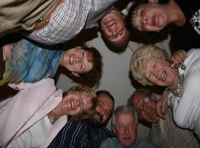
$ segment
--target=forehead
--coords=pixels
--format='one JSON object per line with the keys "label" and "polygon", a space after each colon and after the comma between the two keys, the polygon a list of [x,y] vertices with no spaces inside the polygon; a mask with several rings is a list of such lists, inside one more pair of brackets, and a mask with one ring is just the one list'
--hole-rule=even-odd
{"label": "forehead", "polygon": [[154,57],[152,58],[151,58],[148,60],[146,65],[148,66],[152,66],[150,65],[156,63],[162,64],[166,63],[166,60],[160,58],[156,58]]}
{"label": "forehead", "polygon": [[91,98],[87,92],[85,91],[80,91],[81,96],[87,99],[90,99]]}
{"label": "forehead", "polygon": [[132,98],[133,102],[132,102],[135,108],[136,107],[137,108],[140,103],[143,99],[144,98],[148,96],[145,94],[146,93],[140,92],[133,97],[135,98]]}
{"label": "forehead", "polygon": [[111,98],[109,98],[105,93],[104,95],[103,93],[99,95],[98,98],[98,102],[101,102],[105,105],[103,106],[112,111],[113,109],[113,105],[114,107],[113,100],[112,102]]}
{"label": "forehead", "polygon": [[127,114],[123,113],[118,113],[116,117],[116,124],[124,124],[135,123],[135,121],[134,116],[130,113],[125,113]]}
{"label": "forehead", "polygon": [[135,27],[136,23],[135,20],[136,22],[136,18],[140,17],[140,16],[139,12],[143,10],[145,5],[146,4],[143,4],[139,6],[135,8],[135,9],[132,13],[131,19],[132,23],[132,25],[134,25]]}

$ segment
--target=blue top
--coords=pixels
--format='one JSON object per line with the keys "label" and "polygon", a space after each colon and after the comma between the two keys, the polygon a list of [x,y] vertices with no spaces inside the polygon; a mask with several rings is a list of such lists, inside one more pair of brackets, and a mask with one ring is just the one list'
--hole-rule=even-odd
{"label": "blue top", "polygon": [[[114,138],[109,138],[103,141],[100,147],[103,148],[123,148],[125,147],[121,145],[118,140],[117,137],[112,137]],[[129,148],[156,148],[156,147],[150,140],[146,139],[144,139],[136,138],[136,142]]]}
{"label": "blue top", "polygon": [[61,59],[64,52],[64,50],[51,50],[42,48],[28,41],[28,40],[23,39],[13,44],[12,43],[11,52],[11,56],[6,62],[6,69],[3,76],[3,80],[0,81],[0,85],[2,85],[9,82],[18,82],[22,81],[29,82],[33,82],[41,80],[44,77],[48,77],[52,78],[55,74],[60,63],[60,59]]}
{"label": "blue top", "polygon": [[111,131],[104,127],[98,128],[92,128],[89,126],[88,125],[86,121],[75,122],[71,118],[67,123],[62,129],[56,137],[49,146],[48,148],[99,148],[101,143],[101,141],[114,136],[112,132],[113,131]]}

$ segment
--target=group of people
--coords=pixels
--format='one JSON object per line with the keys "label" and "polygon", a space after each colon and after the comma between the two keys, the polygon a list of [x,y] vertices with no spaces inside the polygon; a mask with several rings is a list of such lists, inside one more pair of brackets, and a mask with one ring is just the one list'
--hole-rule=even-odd
{"label": "group of people", "polygon": [[[199,61],[200,54],[199,50],[200,46],[200,10],[198,1],[168,0],[136,0],[130,8],[127,17],[115,6],[116,0],[80,0],[76,1],[60,0],[23,0],[19,1],[13,0],[0,0],[0,7],[0,73],[0,86],[7,84],[12,88],[18,90],[17,94],[0,102],[0,147],[47,147],[51,148],[66,147],[72,148],[77,147],[96,148],[100,147],[105,148],[125,148],[184,147],[200,147],[200,104],[198,83],[200,70]],[[102,58],[100,52],[95,48],[78,46],[68,49],[69,45],[78,34],[86,29],[99,27],[107,40],[112,44],[119,47],[126,47],[132,30],[146,34],[153,33],[157,35],[171,28],[171,37],[175,51],[170,59],[165,51],[153,45],[144,45],[135,51],[131,59],[130,67],[133,78],[143,85],[158,85],[166,88],[160,97],[146,89],[142,88],[135,91],[130,97],[126,106],[118,106],[114,111],[114,97],[106,90],[100,90],[95,93],[90,87],[83,85],[75,85],[65,92],[57,89],[53,79],[59,66],[66,68],[73,76],[96,82],[100,81],[102,70]],[[138,129],[138,118],[152,124],[148,139],[141,139],[137,137]],[[112,116],[111,131],[105,127]]]}
{"label": "group of people", "polygon": [[[191,2],[176,0],[160,0],[156,1],[152,0],[137,0],[130,9],[129,14],[129,25],[132,29],[145,34],[154,33],[154,35],[164,31],[167,29],[171,28],[171,38],[175,51],[170,58],[167,54],[165,50],[153,45],[145,45],[136,50],[131,58],[130,69],[135,80],[136,80],[144,86],[149,85],[156,85],[166,88],[159,100],[158,100],[145,92],[139,92],[140,96],[135,96],[133,104],[141,118],[153,123],[158,123],[157,127],[152,126],[152,130],[156,128],[160,130],[161,137],[159,141],[156,133],[150,133],[153,141],[162,147],[158,142],[162,141],[162,139],[169,140],[166,145],[178,147],[199,147],[200,131],[200,113],[199,81],[198,76],[200,72],[200,67],[199,60],[200,54],[199,50],[200,46],[199,42],[200,40],[200,26],[199,22],[200,14],[199,2],[195,1]],[[185,140],[179,143],[174,141],[180,138],[182,141],[184,137],[191,140],[194,135],[196,139],[191,142],[195,145],[189,145],[189,141]],[[174,130],[172,135],[167,135],[166,133],[170,134],[170,129]],[[188,136],[179,136],[181,135],[186,135]],[[181,133],[179,134],[179,129]]]}

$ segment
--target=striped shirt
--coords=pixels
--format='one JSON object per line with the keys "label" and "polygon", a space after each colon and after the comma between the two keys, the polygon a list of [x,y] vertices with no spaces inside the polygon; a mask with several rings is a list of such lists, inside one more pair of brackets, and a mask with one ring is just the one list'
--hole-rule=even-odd
{"label": "striped shirt", "polygon": [[159,118],[159,123],[153,123],[150,132],[149,137],[152,142],[160,148],[199,148],[200,146],[200,144],[195,136],[194,137],[194,132],[187,129],[183,129],[176,126],[173,120],[172,113],[171,109],[168,108],[168,110],[165,115],[166,118],[165,119]]}
{"label": "striped shirt", "polygon": [[101,141],[114,136],[112,132],[106,128],[105,127],[97,128],[92,128],[88,126],[86,121],[76,122],[71,119],[70,119],[60,132],[58,134],[56,137],[49,146],[48,148],[99,148],[101,143]]}
{"label": "striped shirt", "polygon": [[63,0],[63,1],[57,8],[53,13],[50,19],[48,24],[44,27],[38,30],[32,32],[31,34],[27,35],[27,37],[38,42],[43,43],[49,45],[60,43],[63,43],[74,38],[74,37],[84,29],[96,27],[97,26],[97,22],[110,10],[113,5],[113,3],[117,1],[118,0]]}

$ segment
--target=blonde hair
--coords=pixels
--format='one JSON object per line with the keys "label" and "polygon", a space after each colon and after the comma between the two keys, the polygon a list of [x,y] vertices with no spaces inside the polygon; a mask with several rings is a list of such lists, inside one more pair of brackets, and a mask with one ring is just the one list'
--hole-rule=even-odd
{"label": "blonde hair", "polygon": [[164,60],[168,60],[168,56],[166,51],[156,46],[149,44],[150,45],[145,45],[137,49],[132,56],[130,66],[131,71],[132,75],[136,81],[137,80],[140,83],[145,86],[148,85],[153,85],[153,83],[146,79],[145,76],[146,66],[148,62],[149,61],[153,58],[160,58]]}
{"label": "blonde hair", "polygon": [[94,114],[97,103],[97,99],[96,94],[92,89],[84,85],[77,85],[70,88],[70,89],[65,92],[64,91],[63,97],[66,96],[69,91],[73,91],[86,92],[88,96],[89,97],[91,98],[90,102],[92,105],[92,107],[87,111],[82,112],[80,115],[72,116],[72,119],[75,121],[79,121],[92,118]]}

